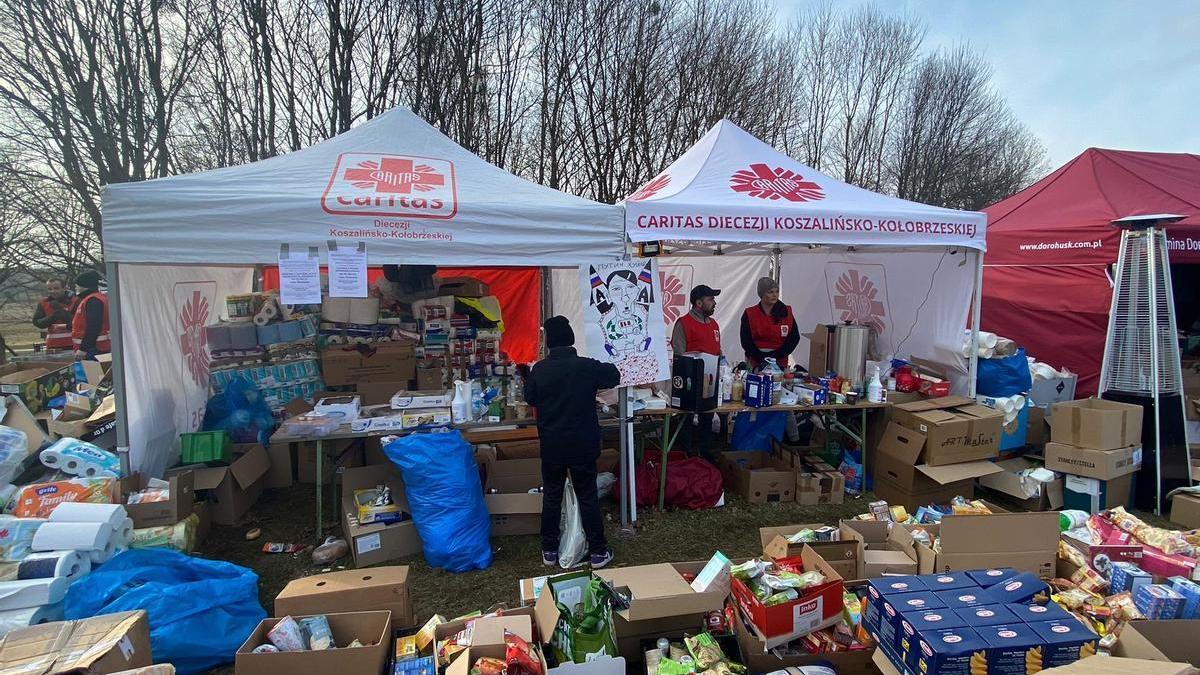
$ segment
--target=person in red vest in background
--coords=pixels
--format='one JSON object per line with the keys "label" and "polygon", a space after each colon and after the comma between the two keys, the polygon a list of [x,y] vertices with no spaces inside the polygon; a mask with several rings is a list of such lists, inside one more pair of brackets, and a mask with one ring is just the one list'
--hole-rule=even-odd
{"label": "person in red vest in background", "polygon": [[109,330],[108,300],[106,294],[99,290],[101,277],[95,270],[88,270],[78,275],[75,281],[78,303],[72,323],[71,334],[76,360],[94,360],[97,354],[111,353]]}
{"label": "person in red vest in background", "polygon": [[66,287],[65,282],[57,277],[46,280],[47,296],[39,301],[32,320],[34,325],[45,332],[45,348],[46,352],[74,350],[70,325],[76,309],[77,299]]}
{"label": "person in red vest in background", "polygon": [[[719,325],[713,317],[716,307],[716,298],[721,292],[702,284],[693,288],[690,293],[691,310],[677,320],[672,333],[671,346],[674,353],[679,355],[698,352],[721,357],[721,338]],[[715,465],[716,459],[711,450],[714,412],[703,412],[694,416],[697,428],[693,434],[693,417],[686,418],[680,432],[683,446],[691,456],[699,456]]]}
{"label": "person in red vest in background", "polygon": [[741,318],[740,339],[747,362],[753,370],[759,369],[766,358],[774,358],[781,369],[787,370],[791,355],[799,344],[800,335],[791,308],[779,300],[779,284],[769,277],[762,277],[756,285],[760,302],[744,310]]}

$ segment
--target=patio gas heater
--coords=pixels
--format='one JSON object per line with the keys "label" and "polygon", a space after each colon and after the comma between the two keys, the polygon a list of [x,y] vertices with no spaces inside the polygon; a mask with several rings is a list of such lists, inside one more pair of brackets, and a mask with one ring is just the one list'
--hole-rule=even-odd
{"label": "patio gas heater", "polygon": [[1189,484],[1189,459],[1184,426],[1185,413],[1181,370],[1170,274],[1165,226],[1182,219],[1179,215],[1160,214],[1125,217],[1112,222],[1122,230],[1099,388],[1104,399],[1143,406],[1142,469],[1135,475],[1134,500],[1138,508],[1162,513],[1164,495],[1172,489]]}

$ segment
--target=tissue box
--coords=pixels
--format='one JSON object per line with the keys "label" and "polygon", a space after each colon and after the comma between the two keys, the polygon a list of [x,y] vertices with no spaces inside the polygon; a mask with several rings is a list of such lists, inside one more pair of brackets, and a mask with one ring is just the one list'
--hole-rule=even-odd
{"label": "tissue box", "polygon": [[1113,562],[1112,567],[1112,572],[1109,595],[1125,592],[1129,592],[1136,595],[1142,586],[1151,584],[1153,580],[1152,576],[1135,565],[1127,562]]}
{"label": "tissue box", "polygon": [[1152,620],[1177,619],[1184,607],[1184,597],[1167,586],[1159,584],[1149,584],[1142,587],[1134,597],[1135,604],[1145,617]]}
{"label": "tissue box", "polygon": [[1180,595],[1184,598],[1184,603],[1179,618],[1182,619],[1200,619],[1200,586],[1194,582],[1183,577],[1173,577],[1168,580],[1171,589]]}
{"label": "tissue box", "polygon": [[328,417],[339,418],[343,423],[355,420],[359,417],[361,405],[361,398],[357,395],[347,395],[322,398],[316,402],[313,411]]}

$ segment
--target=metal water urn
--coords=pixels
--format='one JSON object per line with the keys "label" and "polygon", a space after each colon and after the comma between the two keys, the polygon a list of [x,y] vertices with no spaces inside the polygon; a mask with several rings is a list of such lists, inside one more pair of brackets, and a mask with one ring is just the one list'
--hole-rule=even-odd
{"label": "metal water urn", "polygon": [[832,355],[832,368],[840,376],[850,381],[855,389],[861,388],[865,379],[865,363],[867,359],[871,327],[846,322],[835,326],[830,350]]}

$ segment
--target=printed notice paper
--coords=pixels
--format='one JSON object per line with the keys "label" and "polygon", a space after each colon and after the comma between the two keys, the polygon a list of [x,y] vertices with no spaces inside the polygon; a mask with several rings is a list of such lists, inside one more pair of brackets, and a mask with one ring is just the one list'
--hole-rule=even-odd
{"label": "printed notice paper", "polygon": [[321,290],[319,266],[319,260],[314,247],[312,251],[305,249],[298,251],[281,251],[279,257],[280,293],[280,302],[287,305],[302,304],[321,304]]}
{"label": "printed notice paper", "polygon": [[365,247],[360,243],[357,247],[330,245],[328,252],[329,297],[367,298],[367,264]]}

